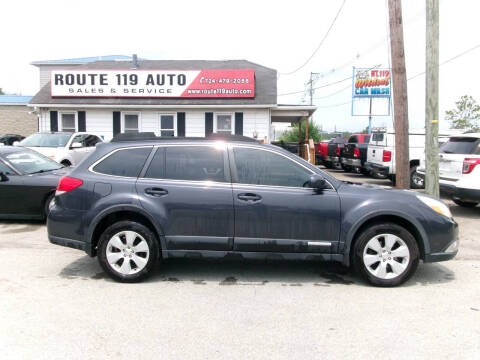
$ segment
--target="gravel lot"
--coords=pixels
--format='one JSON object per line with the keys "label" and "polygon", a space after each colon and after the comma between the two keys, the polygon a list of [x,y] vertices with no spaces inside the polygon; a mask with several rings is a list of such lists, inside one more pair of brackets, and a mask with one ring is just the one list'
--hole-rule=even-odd
{"label": "gravel lot", "polygon": [[[3,359],[56,359],[143,358],[148,359],[211,358],[243,359],[250,358],[280,359],[359,358],[373,357],[396,358],[478,358],[480,353],[480,207],[465,210],[449,202],[460,227],[461,245],[459,254],[455,260],[436,264],[421,264],[415,276],[403,287],[387,289],[369,287],[360,278],[337,265],[293,262],[255,262],[169,261],[158,267],[153,277],[142,284],[118,284],[105,277],[97,261],[76,250],[59,247],[48,243],[44,223],[0,221],[0,256],[2,260],[0,279],[0,345]],[[332,171],[336,177],[353,181],[389,185],[389,181],[369,179],[361,175]]]}

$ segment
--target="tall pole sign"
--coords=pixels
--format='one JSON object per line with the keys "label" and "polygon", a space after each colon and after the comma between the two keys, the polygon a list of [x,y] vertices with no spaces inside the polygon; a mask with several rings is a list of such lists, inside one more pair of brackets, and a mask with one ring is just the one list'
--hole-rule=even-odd
{"label": "tall pole sign", "polygon": [[401,0],[389,0],[389,15],[391,48],[393,91],[394,117],[395,139],[395,157],[396,187],[402,189],[408,189],[410,184],[409,149],[408,124],[407,82],[406,75],[405,58],[403,34],[403,26]]}

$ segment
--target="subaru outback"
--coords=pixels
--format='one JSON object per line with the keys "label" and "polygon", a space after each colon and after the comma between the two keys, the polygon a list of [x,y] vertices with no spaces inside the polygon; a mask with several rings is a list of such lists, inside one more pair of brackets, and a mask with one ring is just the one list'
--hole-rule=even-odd
{"label": "subaru outback", "polygon": [[48,236],[51,243],[83,250],[90,256],[97,256],[102,267],[114,280],[125,282],[139,281],[151,274],[157,261],[178,257],[209,257],[220,258],[232,256],[253,259],[273,258],[335,261],[354,268],[370,283],[380,286],[393,286],[401,284],[413,274],[420,260],[431,262],[452,259],[458,251],[458,227],[446,205],[435,198],[413,192],[340,181],[300,158],[278,147],[242,137],[176,138],[128,139],[120,136],[111,142],[98,144],[95,151],[59,182],[54,203],[48,217]]}

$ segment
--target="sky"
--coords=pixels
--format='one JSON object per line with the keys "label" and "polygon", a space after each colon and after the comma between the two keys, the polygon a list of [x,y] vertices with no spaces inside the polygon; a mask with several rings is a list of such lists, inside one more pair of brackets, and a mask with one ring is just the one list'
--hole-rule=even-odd
{"label": "sky", "polygon": [[[146,59],[244,59],[278,70],[278,104],[310,104],[310,99],[303,92],[312,72],[318,73],[314,87],[322,87],[314,92],[313,102],[318,108],[312,119],[325,130],[359,131],[368,125],[368,117],[351,115],[351,81],[339,81],[352,75],[352,67],[390,67],[390,56],[387,0],[346,0],[338,17],[319,49],[312,55],[331,25],[344,0],[243,1],[198,1],[194,0],[156,1],[88,0],[78,1],[32,1],[18,0],[1,2],[0,23],[2,27],[2,50],[0,58],[0,87],[7,93],[34,95],[39,89],[39,73],[37,68],[29,64],[33,61],[117,54],[128,55],[135,54]],[[425,75],[414,76],[425,71],[425,0],[402,0],[403,12],[406,64],[408,83],[409,124],[411,128],[424,128],[425,108]],[[440,0],[440,63],[480,44],[479,20],[480,0]],[[467,93],[480,102],[480,47],[464,55],[440,66],[440,128],[448,128],[449,124],[444,119],[445,111],[455,107],[455,101]],[[392,116],[373,117],[373,126],[392,126]],[[293,95],[281,95],[292,92],[301,92]]]}

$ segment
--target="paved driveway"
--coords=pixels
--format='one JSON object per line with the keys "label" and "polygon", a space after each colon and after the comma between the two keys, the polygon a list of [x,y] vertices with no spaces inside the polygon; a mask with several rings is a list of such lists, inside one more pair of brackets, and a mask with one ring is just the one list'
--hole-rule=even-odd
{"label": "paved driveway", "polygon": [[[421,264],[415,276],[403,287],[388,289],[370,287],[359,278],[338,265],[294,262],[227,262],[174,260],[158,266],[153,277],[142,284],[118,284],[107,278],[96,261],[76,250],[48,244],[44,223],[0,222],[0,346],[3,359],[92,359],[109,358],[178,359],[244,359],[255,358],[266,359],[375,358],[478,358],[480,354],[480,263],[479,228],[480,208],[462,209],[452,204],[452,210],[460,224],[461,244],[459,256],[453,261],[435,264]],[[336,176],[359,180],[369,180],[359,175],[347,175],[340,173]]]}

